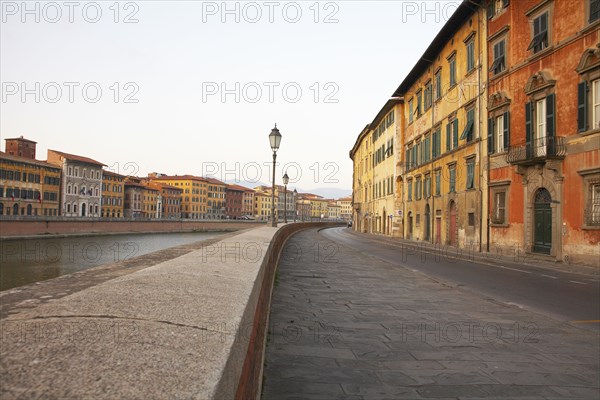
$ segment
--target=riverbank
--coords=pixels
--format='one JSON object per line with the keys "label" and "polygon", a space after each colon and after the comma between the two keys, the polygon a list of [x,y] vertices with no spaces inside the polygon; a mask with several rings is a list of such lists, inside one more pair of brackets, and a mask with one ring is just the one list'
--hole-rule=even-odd
{"label": "riverbank", "polygon": [[[31,398],[153,398],[246,399],[259,397],[267,320],[274,274],[283,246],[289,237],[299,230],[327,225],[316,223],[283,225],[279,228],[263,227],[224,235],[211,243],[204,242],[165,250],[126,261],[119,265],[100,267],[0,293],[0,327],[2,331],[1,350],[4,359],[0,366],[0,396],[4,399]],[[294,251],[314,254],[314,243],[308,248]]]}
{"label": "riverbank", "polygon": [[189,232],[212,232],[216,231],[229,232],[267,225],[264,221],[220,220],[138,220],[134,219],[124,220],[106,220],[90,218],[77,218],[79,219],[57,217],[50,219],[1,219],[0,240],[23,239],[46,237],[62,237],[98,235],[123,234],[153,233],[176,232],[180,233]]}

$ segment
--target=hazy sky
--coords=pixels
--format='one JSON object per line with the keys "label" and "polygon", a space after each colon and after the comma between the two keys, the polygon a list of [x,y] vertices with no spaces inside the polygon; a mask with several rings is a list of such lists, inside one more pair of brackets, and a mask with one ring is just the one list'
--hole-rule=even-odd
{"label": "hazy sky", "polygon": [[[45,159],[48,148],[91,157],[122,173],[143,175],[155,171],[171,174],[213,174],[216,178],[271,181],[267,164],[273,160],[267,137],[276,121],[283,136],[277,162],[287,165],[292,184],[307,189],[319,187],[351,188],[352,166],[348,153],[361,129],[370,122],[415,63],[456,7],[456,2],[353,1],[317,2],[206,2],[198,1],[72,2],[27,2],[25,11],[22,2],[2,1],[2,21],[0,33],[0,76],[2,83],[0,131],[2,139],[22,135],[38,142],[38,158]],[[278,181],[283,170],[277,169]]]}

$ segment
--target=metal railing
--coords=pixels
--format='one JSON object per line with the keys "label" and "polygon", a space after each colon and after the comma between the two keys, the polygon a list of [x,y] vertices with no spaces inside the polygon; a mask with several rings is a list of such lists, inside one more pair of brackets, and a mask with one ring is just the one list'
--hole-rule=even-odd
{"label": "metal railing", "polygon": [[534,139],[530,142],[509,146],[507,156],[507,162],[514,164],[522,164],[535,162],[553,158],[563,158],[566,153],[566,147],[564,143],[564,137],[556,136],[549,136]]}

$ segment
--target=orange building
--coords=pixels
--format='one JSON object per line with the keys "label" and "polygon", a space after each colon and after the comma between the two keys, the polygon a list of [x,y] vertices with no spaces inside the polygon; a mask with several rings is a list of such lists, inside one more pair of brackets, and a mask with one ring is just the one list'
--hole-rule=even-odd
{"label": "orange building", "polygon": [[600,2],[596,0],[527,0],[511,1],[496,0],[488,2],[488,61],[490,66],[488,80],[488,130],[490,222],[489,234],[491,251],[547,254],[552,259],[560,261],[579,261],[600,265],[600,24]]}

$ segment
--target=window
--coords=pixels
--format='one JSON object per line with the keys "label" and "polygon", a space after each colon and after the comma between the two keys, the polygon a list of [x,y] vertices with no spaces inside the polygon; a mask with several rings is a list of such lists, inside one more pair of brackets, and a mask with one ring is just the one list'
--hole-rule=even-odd
{"label": "window", "polygon": [[473,212],[469,212],[468,215],[468,225],[471,226],[475,226],[475,214]]}
{"label": "window", "polygon": [[449,61],[449,83],[450,87],[456,85],[456,58],[454,55]]}
{"label": "window", "polygon": [[590,0],[589,3],[589,23],[592,23],[600,19],[600,0]]}
{"label": "window", "polygon": [[466,46],[467,54],[467,72],[468,72],[472,71],[475,67],[475,54],[474,41],[473,39],[468,42]]}
{"label": "window", "polygon": [[502,224],[506,223],[505,220],[505,207],[506,191],[496,191],[493,198],[492,215],[492,223],[497,224]]}
{"label": "window", "polygon": [[488,119],[488,153],[498,152],[499,153],[507,150],[510,142],[510,135],[509,131],[510,121],[510,115],[508,111],[496,117]]}
{"label": "window", "polygon": [[549,12],[545,11],[533,20],[533,38],[528,47],[527,50],[533,50],[534,54],[548,47],[549,40],[548,25],[548,13]]}
{"label": "window", "polygon": [[428,173],[425,177],[424,184],[424,196],[425,198],[429,198],[431,195],[431,177]]}
{"label": "window", "polygon": [[466,140],[468,144],[470,142],[473,140],[474,122],[474,120],[475,110],[476,109],[472,108],[467,111],[467,121],[464,129],[462,133],[460,139],[462,140]]}
{"label": "window", "polygon": [[458,119],[453,119],[455,120],[450,121],[446,127],[446,150],[449,151],[457,147],[458,147]]}
{"label": "window", "polygon": [[494,60],[492,66],[489,70],[495,75],[496,75],[502,72],[506,69],[506,62],[505,58],[506,48],[506,42],[504,38],[496,43],[493,47],[493,52]]}
{"label": "window", "polygon": [[441,154],[441,133],[440,128],[438,128],[433,132],[432,137],[432,158],[435,158]]}
{"label": "window", "polygon": [[415,194],[415,198],[416,200],[420,200],[422,197],[422,181],[421,177],[418,177],[416,180]]}
{"label": "window", "polygon": [[599,79],[592,82],[592,110],[593,108],[592,115],[592,123],[593,129],[600,128],[600,79]]}
{"label": "window", "polygon": [[454,166],[450,167],[449,168],[449,191],[450,193],[454,193],[456,188],[456,170]]}
{"label": "window", "polygon": [[441,69],[435,73],[434,81],[435,79],[435,100],[437,100],[441,98],[442,94],[442,90],[441,73]]}
{"label": "window", "polygon": [[424,110],[427,111],[432,105],[432,85],[431,81],[428,81],[425,86],[424,97]]}
{"label": "window", "polygon": [[412,180],[410,180],[408,181],[407,196],[407,200],[410,201],[412,200]]}
{"label": "window", "polygon": [[424,162],[427,163],[430,159],[431,143],[431,139],[429,135],[427,135],[424,140],[423,151],[424,154],[423,157]]}
{"label": "window", "polygon": [[68,167],[68,175],[71,176],[72,176],[73,172],[72,167]]}
{"label": "window", "polygon": [[505,7],[506,8],[509,4],[509,0],[491,0],[488,4],[488,19],[492,19],[495,16],[501,14]]}
{"label": "window", "polygon": [[600,225],[600,182],[590,184],[588,203],[588,210],[586,210],[586,225]]}
{"label": "window", "polygon": [[534,103],[526,103],[526,139],[528,156],[540,157],[546,155],[547,145],[554,135],[555,129],[555,95],[550,93],[546,98],[538,100]]}
{"label": "window", "polygon": [[422,112],[421,108],[422,100],[422,92],[420,89],[417,93],[417,98],[416,113],[418,118],[420,116]]}
{"label": "window", "polygon": [[[600,78],[591,82],[591,84],[587,81],[580,82],[578,85],[578,132],[584,132],[590,129],[596,129],[600,128]],[[591,112],[588,111],[591,104]]]}
{"label": "window", "polygon": [[408,117],[409,119],[409,123],[412,123],[413,121],[414,107],[414,103],[413,99],[410,99],[408,103],[409,107],[409,113]]}
{"label": "window", "polygon": [[467,161],[467,176],[466,189],[473,189],[474,187],[474,181],[475,161],[473,160],[469,160],[471,161]]}

